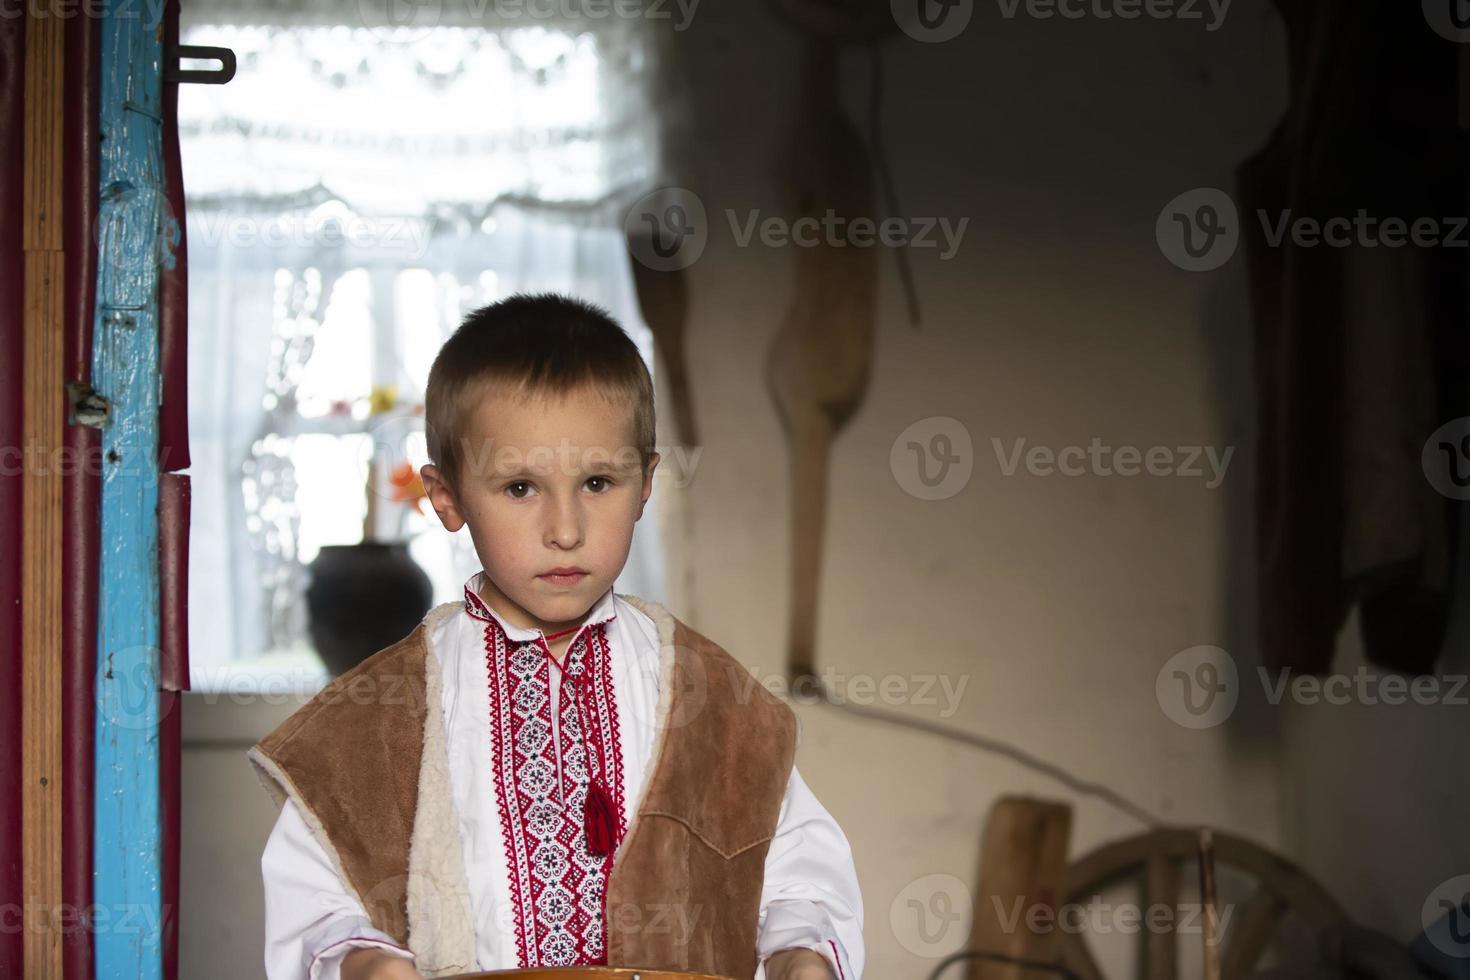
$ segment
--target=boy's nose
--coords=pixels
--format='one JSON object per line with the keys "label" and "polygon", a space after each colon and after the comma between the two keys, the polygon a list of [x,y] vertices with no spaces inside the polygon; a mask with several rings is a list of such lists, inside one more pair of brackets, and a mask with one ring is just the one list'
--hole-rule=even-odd
{"label": "boy's nose", "polygon": [[568,502],[554,508],[547,531],[548,542],[564,549],[575,547],[582,539],[582,512],[575,502]]}

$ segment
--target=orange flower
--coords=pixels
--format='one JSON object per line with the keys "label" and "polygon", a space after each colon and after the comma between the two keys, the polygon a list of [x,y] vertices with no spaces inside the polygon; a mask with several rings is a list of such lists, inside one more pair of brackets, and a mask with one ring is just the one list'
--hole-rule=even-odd
{"label": "orange flower", "polygon": [[420,513],[424,513],[422,503],[426,496],[426,490],[417,469],[409,462],[405,461],[395,465],[390,475],[391,499],[401,503],[412,503]]}

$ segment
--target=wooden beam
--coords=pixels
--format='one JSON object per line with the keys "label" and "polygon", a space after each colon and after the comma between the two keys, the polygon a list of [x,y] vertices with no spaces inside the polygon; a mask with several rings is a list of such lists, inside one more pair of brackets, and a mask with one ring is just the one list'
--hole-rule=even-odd
{"label": "wooden beam", "polygon": [[61,913],[62,909],[62,627],[62,478],[57,464],[64,437],[64,352],[62,211],[64,19],[32,5],[26,11],[23,215],[24,280],[23,313],[24,352],[22,526],[22,849],[24,896],[23,975],[40,980],[62,977]]}
{"label": "wooden beam", "polygon": [[[159,288],[161,264],[171,258],[161,245],[160,222],[163,216],[162,61],[161,26],[127,0],[108,0],[102,24],[97,292],[92,353],[92,384],[109,402],[108,420],[101,433],[102,464],[94,773],[94,903],[115,924],[124,915],[133,928],[97,928],[94,942],[97,977],[162,978],[162,814],[160,792],[160,702],[159,433],[160,383]],[[160,15],[162,5],[144,4],[148,16]]]}

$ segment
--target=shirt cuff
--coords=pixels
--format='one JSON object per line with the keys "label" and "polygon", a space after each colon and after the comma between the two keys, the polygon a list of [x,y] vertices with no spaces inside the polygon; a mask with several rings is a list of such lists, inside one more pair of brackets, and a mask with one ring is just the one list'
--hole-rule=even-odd
{"label": "shirt cuff", "polygon": [[413,953],[399,944],[390,936],[372,927],[367,919],[348,919],[333,923],[329,930],[316,937],[306,971],[307,980],[341,980],[341,960],[355,948],[375,948],[413,961]]}
{"label": "shirt cuff", "polygon": [[777,952],[789,949],[812,949],[827,961],[836,980],[853,980],[848,965],[848,958],[825,912],[813,901],[785,900],[770,903],[760,934],[759,949],[761,963]]}
{"label": "shirt cuff", "polygon": [[[823,957],[836,980],[848,980],[843,956],[840,952],[836,939],[819,945],[786,947],[782,950],[775,950],[769,955],[773,956],[785,950],[798,949],[810,949]],[[757,970],[756,980],[764,980],[768,975],[765,971],[764,959]]]}

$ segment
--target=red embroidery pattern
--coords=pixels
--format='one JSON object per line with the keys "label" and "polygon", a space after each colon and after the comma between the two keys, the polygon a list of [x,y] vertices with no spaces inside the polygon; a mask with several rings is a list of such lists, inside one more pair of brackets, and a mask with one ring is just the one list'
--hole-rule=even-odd
{"label": "red embroidery pattern", "polygon": [[[583,815],[589,780],[601,777],[617,816],[616,844],[626,832],[621,752],[605,621],[586,626],[575,635],[561,665],[555,663],[541,640],[511,641],[474,591],[466,587],[466,610],[484,622],[491,723],[492,769],[514,908],[519,968],[605,964],[604,913],[606,883],[613,856],[598,857],[588,853]],[[561,671],[556,724],[552,726],[551,671]]]}

